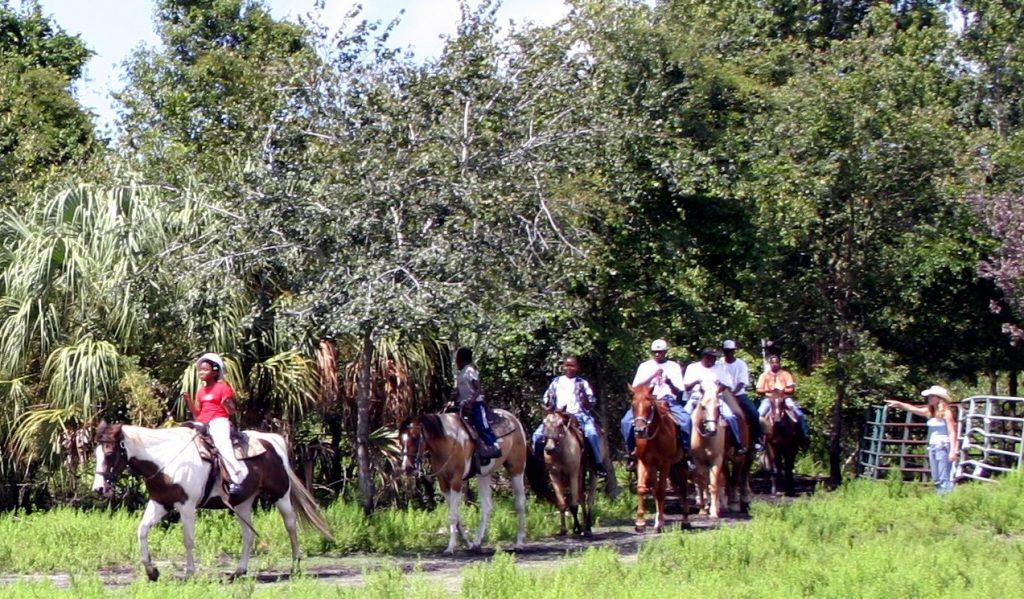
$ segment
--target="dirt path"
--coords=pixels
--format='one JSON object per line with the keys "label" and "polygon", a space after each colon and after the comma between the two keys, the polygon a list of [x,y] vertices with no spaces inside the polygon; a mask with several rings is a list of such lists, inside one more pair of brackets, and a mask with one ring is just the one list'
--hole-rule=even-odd
{"label": "dirt path", "polygon": [[[444,585],[450,592],[457,592],[461,586],[463,569],[470,565],[488,561],[493,557],[495,548],[491,547],[479,553],[458,552],[453,557],[437,554],[351,554],[343,556],[314,556],[303,561],[304,575],[329,583],[350,586],[364,585],[366,574],[378,569],[385,563],[407,573],[418,572],[429,583]],[[650,529],[643,533],[634,532],[632,521],[623,521],[595,528],[592,538],[567,537],[539,539],[527,542],[526,547],[515,552],[517,567],[531,569],[554,568],[592,547],[611,547],[628,562],[635,560],[641,546],[656,536]],[[105,585],[114,588],[128,585],[142,576],[136,564],[101,569],[99,576]],[[716,521],[700,516],[690,516],[691,529],[697,533],[724,526],[740,525],[749,520],[747,515],[730,515]],[[69,573],[0,576],[0,585],[21,581],[51,581],[60,588],[67,588],[72,583]],[[288,582],[288,571],[271,569],[252,574],[254,579],[263,584],[276,584]],[[780,502],[789,500],[768,494],[767,481],[755,478],[752,483],[756,501]],[[180,580],[182,563],[170,561],[156,564],[164,575]],[[816,480],[803,478],[798,481],[798,491],[801,495],[813,492]],[[235,563],[226,560],[218,566],[222,577],[227,578]],[[670,530],[678,526],[680,515],[668,513],[667,524]]]}

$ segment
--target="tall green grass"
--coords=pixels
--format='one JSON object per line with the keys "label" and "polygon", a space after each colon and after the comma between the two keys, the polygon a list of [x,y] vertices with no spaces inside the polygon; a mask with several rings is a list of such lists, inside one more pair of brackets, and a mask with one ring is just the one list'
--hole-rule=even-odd
{"label": "tall green grass", "polygon": [[[138,559],[137,526],[142,514],[123,511],[81,511],[69,508],[60,508],[47,512],[0,515],[0,572],[93,572],[99,567],[136,563]],[[309,529],[300,531],[300,541],[306,555],[343,554],[355,552],[390,553],[416,553],[441,551],[447,544],[447,508],[443,505],[432,511],[414,509],[378,511],[366,519],[357,504],[337,502],[325,508],[324,514],[336,540],[331,543]],[[239,525],[232,515],[225,511],[210,512],[203,510],[197,523],[195,548],[197,561],[207,567],[221,559],[235,559],[239,553],[241,540]],[[258,535],[255,544],[257,559],[252,569],[289,565],[290,545],[282,521],[275,509],[255,513],[253,525]],[[517,521],[512,501],[500,497],[495,503],[488,531],[488,543],[510,545],[515,539]],[[184,552],[180,525],[159,525],[150,530],[149,541],[154,560],[182,559]],[[552,507],[530,500],[527,511],[527,531],[530,538],[550,537],[558,530],[558,518]],[[595,510],[598,522],[628,518],[632,504],[629,496],[612,501],[600,497]],[[474,532],[480,516],[475,505],[463,505],[462,521]]]}
{"label": "tall green grass", "polygon": [[[928,488],[896,482],[853,481],[832,494],[823,493],[788,505],[755,504],[751,522],[712,531],[668,533],[644,545],[635,563],[624,561],[610,549],[593,549],[546,569],[522,569],[511,555],[499,554],[490,562],[474,564],[464,569],[460,595],[464,597],[523,599],[553,598],[620,599],[685,595],[713,597],[905,597],[1024,596],[1024,476],[1014,474],[997,485],[968,485],[947,496],[935,496]],[[247,597],[304,598],[321,597],[444,597],[445,589],[420,575],[403,576],[396,568],[386,566],[369,574],[363,587],[348,588],[300,578],[283,585],[263,586],[247,582],[228,586],[215,581],[149,584],[140,582],[119,591],[105,591],[94,578],[84,578],[65,591],[46,583],[21,583],[0,590],[4,596],[20,599],[27,597],[163,597],[172,594],[178,599]]]}

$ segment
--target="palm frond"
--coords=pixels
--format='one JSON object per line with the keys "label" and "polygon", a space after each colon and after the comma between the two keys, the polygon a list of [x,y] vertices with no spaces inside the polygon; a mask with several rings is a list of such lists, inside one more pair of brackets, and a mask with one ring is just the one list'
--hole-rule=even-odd
{"label": "palm frond", "polygon": [[58,348],[49,355],[43,370],[43,376],[48,384],[47,396],[50,402],[55,408],[62,409],[78,408],[80,414],[90,420],[103,405],[103,400],[113,395],[116,391],[120,377],[119,360],[120,356],[116,347],[109,342],[85,337],[74,344]]}

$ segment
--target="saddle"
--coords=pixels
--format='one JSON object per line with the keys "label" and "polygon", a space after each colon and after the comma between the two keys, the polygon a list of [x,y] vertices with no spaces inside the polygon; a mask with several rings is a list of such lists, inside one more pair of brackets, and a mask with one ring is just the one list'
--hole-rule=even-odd
{"label": "saddle", "polygon": [[[485,411],[488,424],[497,439],[507,436],[516,430],[514,422],[510,419],[493,411],[489,405],[485,404]],[[468,432],[475,443],[479,443],[479,435],[472,423],[460,409],[460,420]]]}
{"label": "saddle", "polygon": [[[235,459],[244,460],[256,457],[266,452],[265,446],[258,440],[250,437],[244,433],[239,431],[232,424],[231,431],[231,440],[234,451]],[[201,458],[206,461],[213,461],[217,452],[205,424],[197,422],[188,422],[183,425],[196,431],[200,434],[195,439]]]}

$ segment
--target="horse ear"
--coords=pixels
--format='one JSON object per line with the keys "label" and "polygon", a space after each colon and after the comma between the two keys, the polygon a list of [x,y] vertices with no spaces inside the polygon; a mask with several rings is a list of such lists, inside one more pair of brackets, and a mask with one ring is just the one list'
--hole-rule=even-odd
{"label": "horse ear", "polygon": [[627,384],[627,387],[629,391],[631,394],[634,393],[635,389],[632,385]]}

